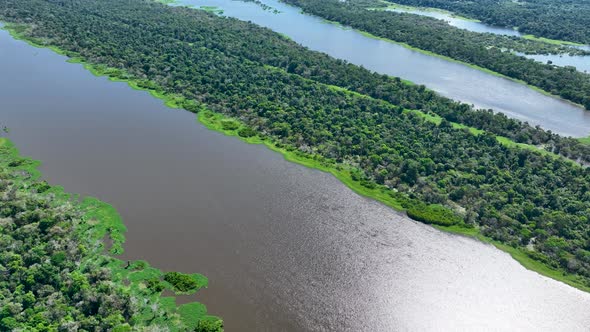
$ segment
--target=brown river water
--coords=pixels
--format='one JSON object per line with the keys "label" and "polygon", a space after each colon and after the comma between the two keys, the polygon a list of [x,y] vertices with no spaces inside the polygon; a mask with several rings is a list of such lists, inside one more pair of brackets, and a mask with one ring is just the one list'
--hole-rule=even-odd
{"label": "brown river water", "polygon": [[44,161],[41,170],[49,183],[63,185],[68,192],[95,196],[116,206],[128,228],[125,259],[144,259],[160,269],[204,273],[210,280],[210,287],[191,298],[207,304],[210,313],[224,317],[227,331],[584,331],[590,327],[590,295],[525,269],[505,253],[475,240],[442,232],[412,220],[374,201],[358,196],[328,174],[290,163],[265,147],[251,145],[206,129],[196,122],[194,114],[168,108],[145,92],[135,91],[124,84],[93,76],[79,65],[66,63],[64,57],[11,39],[5,31],[0,31],[0,124],[11,127],[10,137],[24,155]]}

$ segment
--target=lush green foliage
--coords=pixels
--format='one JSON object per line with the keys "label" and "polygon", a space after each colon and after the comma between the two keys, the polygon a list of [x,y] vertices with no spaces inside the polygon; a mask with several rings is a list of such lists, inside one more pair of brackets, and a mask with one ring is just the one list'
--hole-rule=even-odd
{"label": "lush green foliage", "polygon": [[[156,95],[168,94],[169,103],[199,113],[204,106],[233,118],[219,121],[219,128],[247,133],[248,140],[264,138],[273,141],[276,147],[306,155],[310,159],[337,169],[350,170],[352,180],[373,192],[385,190],[399,201],[406,200],[411,215],[423,221],[475,227],[484,235],[524,251],[545,264],[578,276],[580,283],[590,284],[590,170],[553,155],[505,145],[487,131],[475,135],[467,129],[458,129],[444,118],[436,123],[403,108],[417,108],[451,117],[488,115],[491,131],[500,130],[516,138],[524,131],[548,141],[561,138],[498,116],[476,111],[438,96],[424,87],[407,85],[399,80],[371,73],[360,68],[305,49],[276,34],[248,23],[216,16],[203,11],[167,6],[143,0],[5,0],[0,5],[0,17],[14,23],[27,24],[20,33],[36,42],[59,47],[70,55],[80,57],[113,78],[129,79],[138,86],[155,90]],[[427,216],[422,208],[429,208]]]}
{"label": "lush green foliage", "polygon": [[[408,109],[419,109],[427,113],[431,112],[448,120],[487,131],[523,143],[537,145],[544,145],[546,149],[573,159],[590,160],[590,146],[583,145],[577,140],[561,137],[509,118],[502,114],[495,114],[490,110],[475,111],[468,105],[455,102],[437,95],[423,86],[409,85],[399,79],[377,74],[316,52],[311,52],[272,31],[231,19],[217,20],[183,8],[174,8],[177,13],[163,12],[160,20],[165,24],[158,28],[158,33],[172,42],[182,44],[182,52],[197,52],[210,53],[205,58],[219,52],[231,57],[242,57],[253,62],[271,66],[318,82],[341,87],[392,103]],[[114,59],[103,58],[101,53],[117,52],[104,45],[94,45],[96,49],[90,54],[87,50],[83,55],[99,61],[106,60],[108,65],[115,68],[108,75],[126,77],[123,68],[128,66]],[[169,55],[171,60],[192,68],[182,70],[180,74],[186,81],[186,75],[197,74],[196,64],[202,67],[207,63],[193,56],[186,59]],[[128,62],[137,68],[140,60],[153,69],[162,63],[156,58],[142,53]],[[149,88],[159,85],[167,85],[170,78],[160,75],[151,75],[152,82],[146,80],[137,83],[142,87]],[[77,52],[80,48],[78,40],[71,40],[81,32],[76,32],[63,41],[58,38],[52,41],[58,44],[66,43],[74,45],[72,50]],[[144,26],[150,22],[141,22],[139,18],[121,13],[115,16],[122,20],[131,20],[135,25]],[[43,45],[47,32],[40,28],[30,31],[29,36],[38,37]],[[207,23],[199,27],[189,20],[194,14]],[[219,33],[219,29],[227,29],[223,25],[233,28],[232,33]],[[85,43],[94,43],[90,36],[86,36]],[[169,92],[175,93],[186,87],[181,86]],[[195,106],[183,106],[194,112]],[[190,17],[181,19],[176,16],[182,14]],[[204,67],[199,72],[208,72],[210,68]],[[161,13],[152,12],[150,18]],[[207,38],[215,34],[215,40]],[[95,15],[88,18],[96,21]],[[12,27],[17,30],[26,27]],[[179,34],[179,28],[186,33]],[[232,84],[231,88],[240,88]],[[145,76],[142,72],[139,77]]]}
{"label": "lush green foliage", "polygon": [[203,280],[203,277],[199,275],[191,275],[185,274],[178,272],[168,272],[164,274],[164,281],[170,283],[174,289],[179,292],[186,293],[194,292],[195,291],[206,285],[206,279]]}
{"label": "lush green foliage", "polygon": [[[145,262],[135,262],[129,266],[105,253],[102,239],[108,234],[114,245],[124,240],[121,232],[125,227],[118,224],[119,218],[111,207],[94,199],[85,199],[81,204],[77,198],[64,193],[60,188],[49,186],[46,182],[37,180],[36,162],[20,157],[7,139],[0,138],[0,252],[0,331],[24,330],[31,331],[127,331],[140,327],[167,328],[174,331],[183,331],[203,325],[213,331],[219,331],[223,323],[218,318],[206,316],[204,312],[187,311],[184,315],[178,312],[173,299],[171,306],[165,305],[166,300],[159,295],[166,288],[162,280],[162,272],[149,267]],[[189,277],[198,286],[206,285],[206,279],[198,283],[197,278]],[[189,319],[196,321],[193,325],[183,324]],[[197,290],[196,286],[186,290]]]}
{"label": "lush green foliage", "polygon": [[259,0],[240,0],[246,2],[251,2],[256,4],[262,8],[264,10],[272,11],[274,13],[280,13],[280,11],[273,7],[266,4]]}
{"label": "lush green foliage", "polygon": [[[555,40],[527,35],[518,36],[512,35],[506,35],[498,33],[481,33],[477,34],[467,33],[467,38],[473,38],[477,37],[480,44],[526,54],[553,54],[590,55],[590,51],[580,47],[581,44],[571,42]],[[372,10],[391,11],[391,9],[414,10],[429,12],[430,11],[434,12],[439,11],[450,16],[457,17],[454,13],[446,11],[442,9],[417,7],[403,5],[395,3],[389,4],[383,0],[351,0],[356,5]],[[417,24],[431,24],[428,20],[424,21],[419,18]],[[458,16],[463,20],[473,20],[468,18]]]}
{"label": "lush green foliage", "polygon": [[335,0],[316,1],[312,0],[283,0],[287,3],[301,7],[307,12],[372,34],[376,36],[407,44],[413,47],[445,56],[453,59],[484,68],[511,78],[519,80],[553,94],[582,105],[590,110],[590,75],[578,71],[572,67],[561,67],[553,65],[540,63],[528,58],[505,51],[485,40],[492,34],[483,34],[460,29],[449,25],[442,21],[428,17],[410,14],[369,10],[350,1],[346,2]]}
{"label": "lush green foliage", "polygon": [[394,0],[393,2],[407,5],[438,8],[455,12],[466,16],[475,18],[492,25],[508,27],[516,27],[522,32],[548,38],[590,44],[590,2],[583,0],[567,0],[563,1],[543,0],[527,0],[523,1],[499,0],[480,0],[476,1],[466,0]]}

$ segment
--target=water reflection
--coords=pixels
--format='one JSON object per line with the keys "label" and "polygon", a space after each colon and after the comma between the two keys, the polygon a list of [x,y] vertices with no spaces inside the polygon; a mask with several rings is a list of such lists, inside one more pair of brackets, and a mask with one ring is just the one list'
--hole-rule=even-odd
{"label": "water reflection", "polygon": [[356,31],[327,23],[319,18],[302,14],[299,9],[274,0],[262,0],[263,3],[280,10],[279,14],[264,10],[254,3],[228,0],[179,0],[184,5],[219,7],[224,10],[223,15],[249,21],[287,35],[297,42],[311,49],[323,52],[380,73],[401,77],[419,84],[423,84],[445,96],[484,108],[490,108],[516,118],[565,135],[584,137],[590,135],[590,113],[567,102],[544,95],[516,82],[488,74],[461,64],[416,52],[390,42],[369,38]]}
{"label": "water reflection", "polygon": [[50,183],[63,185],[67,191],[96,196],[116,206],[128,227],[125,259],[145,259],[161,269],[203,273],[210,278],[210,287],[195,297],[207,305],[211,313],[223,316],[228,331],[395,331],[486,330],[584,331],[590,324],[590,295],[524,269],[506,254],[474,240],[447,234],[413,221],[373,201],[357,196],[328,174],[291,164],[272,151],[212,132],[197,124],[192,113],[169,109],[148,94],[95,76],[46,49],[36,49],[10,38],[5,31],[0,31],[0,120],[12,129],[10,135],[23,154],[43,161],[42,171]]}

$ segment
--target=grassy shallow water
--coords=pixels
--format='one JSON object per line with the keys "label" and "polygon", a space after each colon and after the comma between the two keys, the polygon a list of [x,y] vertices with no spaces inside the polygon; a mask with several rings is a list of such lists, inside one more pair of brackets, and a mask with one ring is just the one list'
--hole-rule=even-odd
{"label": "grassy shallow water", "polygon": [[[191,100],[187,100],[181,96],[166,93],[152,82],[135,79],[121,70],[86,63],[75,54],[50,47],[58,53],[72,57],[69,62],[81,64],[94,75],[108,77],[111,81],[126,82],[132,89],[147,91],[153,96],[162,100],[170,108],[182,108],[197,114],[198,120],[209,129],[238,138],[250,144],[263,144],[268,148],[283,155],[286,160],[329,173],[333,175],[357,194],[376,200],[398,211],[404,211],[414,219],[431,224],[441,230],[472,237],[491,244],[508,253],[525,267],[548,277],[558,280],[585,291],[590,291],[582,282],[573,276],[535,260],[531,257],[534,253],[522,248],[514,248],[497,242],[482,235],[477,228],[469,227],[456,220],[453,213],[439,205],[427,205],[422,202],[411,199],[405,195],[394,190],[359,179],[354,169],[319,156],[304,153],[291,147],[285,146],[267,137],[263,137],[243,123],[207,109],[205,105],[200,105]],[[540,150],[536,147],[518,144],[505,138],[497,137],[502,144],[523,148]],[[20,39],[26,39],[12,26],[5,26],[14,37]],[[185,306],[180,312],[190,311],[200,312],[201,307],[197,305]],[[474,136],[482,132],[455,124],[457,130],[469,130]],[[422,113],[422,117],[427,121],[440,121],[435,117]],[[38,41],[32,40],[26,40],[32,45],[38,47],[47,47]],[[148,274],[158,275],[154,270],[148,270]],[[550,153],[544,151],[540,153]]]}
{"label": "grassy shallow water", "polygon": [[[379,10],[396,9],[412,11],[433,12],[441,13],[452,17],[461,20],[465,21],[481,23],[481,20],[476,19],[462,16],[456,13],[447,10],[431,7],[418,7],[406,5],[398,4],[393,2],[387,1],[381,1],[387,6],[385,7],[369,8],[375,10]],[[524,34],[520,36],[522,38],[542,42],[549,44],[556,45],[584,46],[584,44],[573,42],[561,40],[551,39],[543,37],[538,37],[531,34]],[[518,27],[514,27],[511,29],[518,31]]]}
{"label": "grassy shallow water", "polygon": [[[38,169],[40,162],[21,156],[15,146],[8,138],[0,137],[0,170],[11,173],[11,180],[24,192],[43,186],[43,191],[36,190],[36,195],[40,195],[51,202],[51,206],[71,206],[80,215],[79,222],[73,224],[71,239],[77,242],[83,253],[78,268],[71,273],[83,274],[86,268],[93,270],[99,265],[110,270],[110,279],[120,293],[126,293],[136,300],[138,310],[128,323],[117,327],[118,332],[141,328],[164,328],[170,331],[184,331],[193,329],[205,322],[222,326],[222,322],[218,317],[207,315],[206,307],[200,303],[191,303],[177,306],[175,296],[162,296],[162,292],[166,290],[172,291],[176,294],[193,294],[208,284],[207,278],[199,274],[185,274],[173,272],[166,273],[151,266],[145,261],[125,262],[113,256],[123,252],[126,228],[114,207],[93,197],[86,197],[82,199],[77,195],[66,193],[61,186],[50,186],[40,180],[41,174]],[[180,290],[178,285],[183,285]]]}

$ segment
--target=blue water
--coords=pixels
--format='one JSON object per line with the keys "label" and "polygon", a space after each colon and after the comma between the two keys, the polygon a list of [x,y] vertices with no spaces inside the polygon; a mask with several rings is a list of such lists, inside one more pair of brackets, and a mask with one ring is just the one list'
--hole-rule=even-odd
{"label": "blue water", "polygon": [[313,50],[320,51],[380,73],[403,78],[418,84],[423,84],[442,95],[474,105],[480,108],[493,109],[507,115],[553,131],[565,135],[584,137],[590,135],[590,113],[565,101],[545,95],[513,81],[485,73],[462,64],[410,50],[400,45],[394,43],[367,37],[356,31],[326,22],[320,18],[300,13],[301,9],[287,5],[276,0],[263,0],[264,3],[280,11],[278,14],[264,10],[254,3],[228,0],[181,0],[181,4],[196,6],[215,6],[224,10],[224,15],[252,22],[288,36],[296,42]]}

